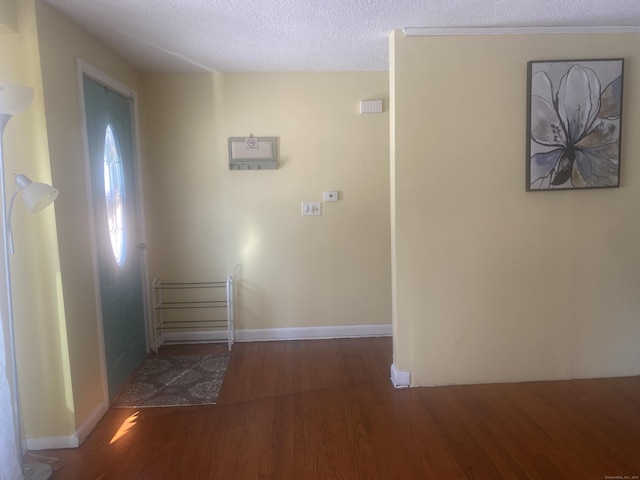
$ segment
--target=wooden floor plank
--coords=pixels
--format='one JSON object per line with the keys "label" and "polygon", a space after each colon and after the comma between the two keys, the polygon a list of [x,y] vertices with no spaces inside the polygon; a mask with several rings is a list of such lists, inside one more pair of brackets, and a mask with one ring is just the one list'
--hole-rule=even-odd
{"label": "wooden floor plank", "polygon": [[[54,480],[104,480],[259,479],[290,480],[361,479],[365,480],[460,479],[602,480],[607,477],[640,475],[640,377],[552,382],[394,389],[389,380],[389,367],[392,361],[391,338],[237,343],[217,405],[189,407],[133,409],[110,409],[80,448],[37,452],[63,460],[64,466],[54,472]],[[222,346],[170,346],[169,353],[223,351]]]}
{"label": "wooden floor plank", "polygon": [[[495,438],[496,443],[503,445],[518,462],[527,474],[529,478],[543,480],[550,478],[561,479],[565,478],[569,479],[581,476],[584,472],[573,471],[563,463],[563,458],[557,459],[553,452],[557,451],[562,452],[563,446],[550,436],[522,411],[519,404],[510,399],[507,394],[511,387],[503,384],[499,390],[490,385],[480,385],[462,388],[461,392],[464,396],[466,406],[482,412],[488,434]],[[540,451],[547,451],[551,454],[547,457],[540,457]]]}

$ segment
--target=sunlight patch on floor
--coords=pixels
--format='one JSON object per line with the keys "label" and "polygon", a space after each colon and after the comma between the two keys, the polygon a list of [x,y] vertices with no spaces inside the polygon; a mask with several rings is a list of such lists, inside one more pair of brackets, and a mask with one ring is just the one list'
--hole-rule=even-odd
{"label": "sunlight patch on floor", "polygon": [[116,433],[110,441],[110,446],[116,442],[121,438],[127,434],[131,428],[133,428],[136,424],[138,416],[140,412],[136,410],[136,412],[125,419]]}

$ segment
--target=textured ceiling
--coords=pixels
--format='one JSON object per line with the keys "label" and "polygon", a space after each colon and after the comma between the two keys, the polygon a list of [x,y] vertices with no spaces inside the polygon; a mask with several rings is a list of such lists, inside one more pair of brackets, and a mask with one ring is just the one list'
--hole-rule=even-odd
{"label": "textured ceiling", "polygon": [[143,71],[367,71],[388,69],[388,35],[392,30],[405,27],[435,27],[440,28],[475,27],[600,26],[640,26],[640,0],[302,0],[43,0],[72,19]]}

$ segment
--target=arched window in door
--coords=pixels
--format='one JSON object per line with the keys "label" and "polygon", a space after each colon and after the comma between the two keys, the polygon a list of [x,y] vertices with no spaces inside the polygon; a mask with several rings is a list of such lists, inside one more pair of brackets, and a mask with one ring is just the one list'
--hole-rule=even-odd
{"label": "arched window in door", "polygon": [[120,266],[124,265],[126,254],[126,238],[125,205],[125,187],[123,165],[115,129],[109,124],[106,129],[105,137],[104,158],[104,183],[105,191],[106,209],[111,245],[116,262]]}

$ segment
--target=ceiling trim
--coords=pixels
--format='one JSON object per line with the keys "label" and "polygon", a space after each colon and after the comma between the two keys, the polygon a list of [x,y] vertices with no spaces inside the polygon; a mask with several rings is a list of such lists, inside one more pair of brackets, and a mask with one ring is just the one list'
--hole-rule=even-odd
{"label": "ceiling trim", "polygon": [[515,35],[538,34],[579,34],[602,33],[640,33],[640,26],[567,26],[565,27],[485,27],[451,28],[413,27],[406,27],[402,29],[405,36],[455,36],[478,35]]}

